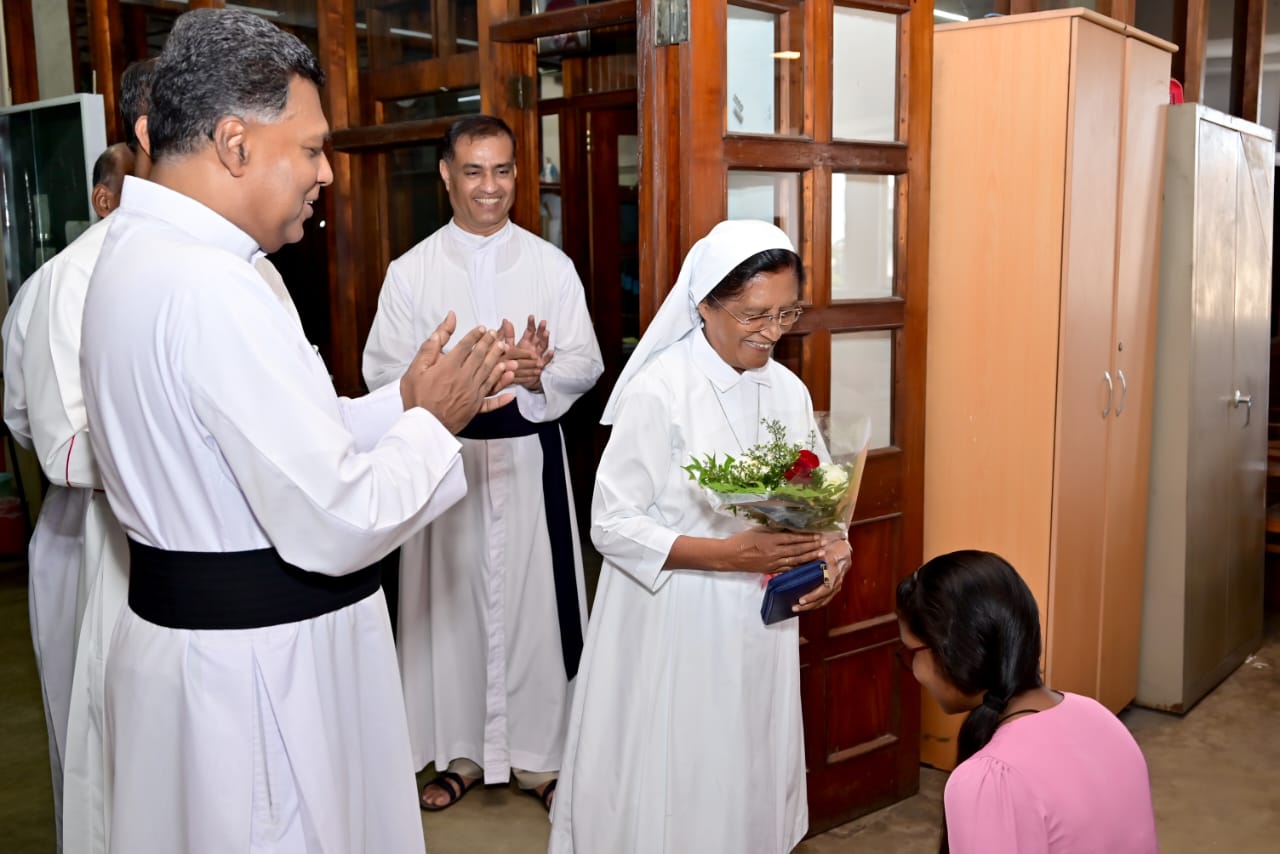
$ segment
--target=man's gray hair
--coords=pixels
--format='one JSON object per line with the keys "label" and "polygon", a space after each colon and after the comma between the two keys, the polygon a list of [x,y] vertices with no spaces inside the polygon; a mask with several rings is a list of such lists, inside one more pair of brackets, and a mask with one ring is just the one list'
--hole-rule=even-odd
{"label": "man's gray hair", "polygon": [[198,9],[179,15],[154,69],[148,123],[152,159],[195,152],[212,140],[217,123],[226,116],[269,122],[279,117],[286,105],[292,79],[297,76],[322,86],[324,75],[313,53],[295,36],[285,32],[255,14],[233,9]]}

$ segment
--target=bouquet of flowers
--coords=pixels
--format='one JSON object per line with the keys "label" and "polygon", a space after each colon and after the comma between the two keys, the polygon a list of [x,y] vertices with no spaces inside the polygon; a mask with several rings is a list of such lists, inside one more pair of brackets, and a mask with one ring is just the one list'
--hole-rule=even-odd
{"label": "bouquet of flowers", "polygon": [[870,420],[862,417],[851,432],[853,452],[834,462],[823,463],[813,449],[818,446],[818,436],[811,433],[806,446],[786,442],[786,428],[778,421],[763,421],[771,440],[748,448],[741,457],[711,454],[693,460],[684,468],[703,489],[714,509],[737,516],[742,516],[771,529],[811,532],[848,531],[865,463],[870,434]]}

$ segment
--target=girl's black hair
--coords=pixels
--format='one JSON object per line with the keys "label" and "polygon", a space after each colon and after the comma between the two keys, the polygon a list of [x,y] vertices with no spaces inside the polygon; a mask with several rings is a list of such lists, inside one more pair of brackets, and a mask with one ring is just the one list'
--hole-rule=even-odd
{"label": "girl's black hair", "polygon": [[723,302],[731,300],[741,295],[749,281],[756,276],[763,273],[773,273],[788,269],[792,270],[796,275],[799,285],[803,289],[805,275],[802,261],[796,253],[787,249],[776,248],[762,251],[751,256],[739,264],[724,277],[711,291],[707,297]]}
{"label": "girl's black hair", "polygon": [[[1010,698],[1043,685],[1040,674],[1041,634],[1037,604],[1027,585],[1007,561],[990,552],[965,549],[931,559],[897,586],[897,612],[911,632],[929,649],[943,676],[964,694],[983,694],[983,702],[968,713],[958,736],[958,763],[965,762],[992,739]],[[945,814],[940,852],[948,853]]]}

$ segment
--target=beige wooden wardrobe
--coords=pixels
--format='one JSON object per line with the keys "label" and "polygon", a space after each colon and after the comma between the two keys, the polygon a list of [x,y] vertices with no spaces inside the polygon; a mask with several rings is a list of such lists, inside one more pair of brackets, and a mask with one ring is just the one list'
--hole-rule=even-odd
{"label": "beige wooden wardrobe", "polygon": [[[1098,698],[1114,711],[1130,703],[1136,692],[1143,582],[1162,164],[1171,52],[1174,46],[1093,12],[1075,9],[940,26],[935,38],[926,427],[924,550],[926,558],[960,548],[984,548],[1004,555],[1026,579],[1041,608],[1046,679],[1052,687]],[[960,717],[947,718],[927,695],[922,706],[922,760],[937,767],[952,768]]]}

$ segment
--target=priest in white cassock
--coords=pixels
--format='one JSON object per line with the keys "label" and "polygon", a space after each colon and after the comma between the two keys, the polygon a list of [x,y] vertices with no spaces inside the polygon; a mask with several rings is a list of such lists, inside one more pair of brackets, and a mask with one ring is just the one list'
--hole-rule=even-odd
{"label": "priest in white cassock", "polygon": [[447,133],[440,168],[453,208],[453,220],[389,265],[364,355],[363,370],[370,389],[397,381],[422,338],[451,310],[463,325],[501,326],[517,361],[515,404],[478,419],[460,434],[470,495],[402,548],[397,642],[416,767],[432,762],[441,773],[425,785],[420,801],[426,810],[447,808],[478,782],[507,783],[513,771],[520,787],[550,804],[560,761],[572,682],[578,667],[586,614],[581,552],[558,419],[597,381],[604,367],[579,278],[565,253],[510,221],[516,178],[514,135],[502,120],[482,115],[459,120]]}
{"label": "priest in white cassock", "polygon": [[107,661],[106,708],[111,796],[110,852],[140,852],[423,852],[389,619],[373,563],[466,493],[457,441],[451,436],[485,406],[484,397],[514,376],[495,333],[475,328],[440,355],[454,328],[451,317],[432,333],[401,382],[361,399],[338,398],[321,360],[252,264],[256,254],[299,239],[321,188],[333,178],[324,150],[328,129],[317,92],[323,73],[299,39],[242,10],[195,10],[178,18],[155,68],[148,128],[154,165],[148,182],[127,179],[88,290],[82,331],[81,374],[91,442],[109,502],[129,540],[129,599],[116,624]]}
{"label": "priest in white cassock", "polygon": [[799,620],[762,624],[762,573],[776,572],[821,557],[836,569],[835,578],[801,597],[799,611],[823,607],[838,592],[850,560],[849,543],[837,535],[770,532],[714,510],[683,467],[706,454],[737,454],[769,438],[761,420],[780,420],[790,442],[803,442],[816,427],[809,393],[798,377],[770,358],[775,344],[799,317],[803,266],[786,235],[770,223],[722,222],[690,250],[675,286],[640,341],[614,389],[602,420],[614,426],[600,463],[592,508],[592,538],[604,559],[574,700],[550,843],[552,854],[688,854],[692,852],[782,854],[800,842],[808,826],[799,682]]}
{"label": "priest in white cassock", "polygon": [[[84,749],[77,714],[86,699],[74,686],[83,615],[90,600],[104,549],[109,511],[93,490],[98,484],[86,437],[76,447],[75,410],[79,397],[78,368],[79,311],[75,306],[66,317],[50,318],[50,294],[64,286],[84,288],[100,249],[107,224],[105,218],[118,204],[121,184],[136,162],[130,150],[123,142],[107,148],[93,166],[91,198],[95,214],[102,218],[36,271],[20,289],[4,323],[6,421],[16,440],[36,453],[49,485],[29,548],[29,616],[48,729],[56,837],[63,851],[67,825],[74,825],[92,805],[71,797],[64,815],[64,777],[76,774],[75,757]],[[56,329],[64,318],[75,328],[70,350],[61,346]],[[78,422],[83,430],[83,405],[78,406]]]}

